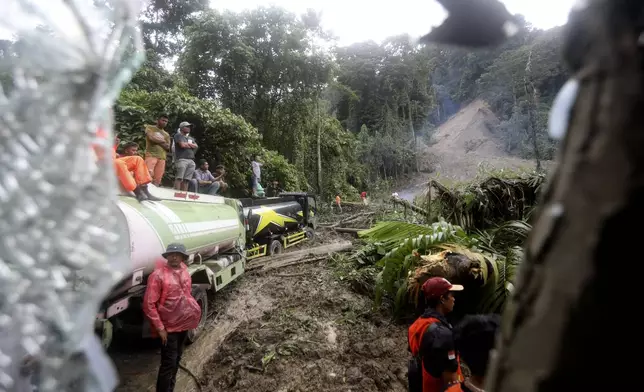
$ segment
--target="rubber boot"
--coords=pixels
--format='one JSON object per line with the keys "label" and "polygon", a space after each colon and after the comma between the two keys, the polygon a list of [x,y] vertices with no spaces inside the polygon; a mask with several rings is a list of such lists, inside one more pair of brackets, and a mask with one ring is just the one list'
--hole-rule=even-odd
{"label": "rubber boot", "polygon": [[143,191],[141,186],[137,186],[133,191],[137,200],[140,202],[147,200],[148,200],[144,192]]}
{"label": "rubber boot", "polygon": [[145,185],[141,185],[140,187],[142,190],[147,199],[147,200],[154,201],[159,201],[163,200],[154,196],[149,192],[148,186],[146,183]]}

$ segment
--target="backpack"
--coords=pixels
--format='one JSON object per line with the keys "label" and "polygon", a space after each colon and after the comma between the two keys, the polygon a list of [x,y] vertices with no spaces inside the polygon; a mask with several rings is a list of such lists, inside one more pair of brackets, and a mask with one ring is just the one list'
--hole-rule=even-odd
{"label": "backpack", "polygon": [[[408,362],[408,392],[423,392],[423,366],[422,357],[420,354],[420,350],[419,348],[417,355],[413,356]],[[438,320],[432,318],[428,318],[426,322],[426,326],[420,327],[424,330],[419,340],[419,346],[422,341],[422,336],[426,333],[429,328],[436,327],[439,322]]]}

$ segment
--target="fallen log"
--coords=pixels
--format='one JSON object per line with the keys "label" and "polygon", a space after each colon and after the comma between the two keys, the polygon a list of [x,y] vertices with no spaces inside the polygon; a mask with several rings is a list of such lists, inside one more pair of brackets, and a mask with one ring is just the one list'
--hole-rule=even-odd
{"label": "fallen log", "polygon": [[366,216],[370,216],[375,214],[375,212],[371,211],[367,212],[364,212],[352,215],[348,217],[342,219],[336,223],[335,224],[327,225],[322,226],[328,228],[333,228],[358,220],[358,219]]}
{"label": "fallen log", "polygon": [[267,267],[261,269],[260,272],[266,272],[274,270],[291,266],[298,265],[320,261],[325,260],[330,256],[329,254],[325,255],[299,260],[276,264],[272,264]]}
{"label": "fallen log", "polygon": [[295,262],[317,256],[328,257],[329,254],[345,251],[353,247],[351,241],[343,241],[335,243],[323,245],[315,247],[268,257],[255,261],[249,262],[246,268],[246,271],[250,271],[267,269],[273,266],[284,266],[291,262]]}
{"label": "fallen log", "polygon": [[364,228],[345,228],[337,227],[339,228],[334,228],[334,232],[335,231],[339,233],[343,233],[354,234],[357,238],[358,232],[365,230]]}

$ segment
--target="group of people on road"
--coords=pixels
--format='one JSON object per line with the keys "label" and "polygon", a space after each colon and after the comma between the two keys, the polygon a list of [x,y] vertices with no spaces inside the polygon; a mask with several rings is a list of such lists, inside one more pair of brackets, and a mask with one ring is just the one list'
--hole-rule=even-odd
{"label": "group of people on road", "polygon": [[[434,277],[427,280],[422,287],[427,307],[424,313],[409,327],[408,334],[409,350],[413,356],[408,365],[409,392],[482,392],[484,387],[484,377],[490,353],[494,346],[495,337],[500,325],[499,315],[486,315],[466,316],[454,329],[445,317],[454,310],[455,302],[454,292],[463,290],[464,286],[452,284],[446,279],[441,277]],[[471,376],[464,380],[460,365],[461,358],[467,365]]]}

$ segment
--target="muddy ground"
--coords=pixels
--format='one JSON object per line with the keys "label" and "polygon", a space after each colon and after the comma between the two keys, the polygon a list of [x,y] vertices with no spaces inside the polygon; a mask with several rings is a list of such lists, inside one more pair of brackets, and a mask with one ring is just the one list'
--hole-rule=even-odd
{"label": "muddy ground", "polygon": [[[182,362],[198,376],[203,391],[284,391],[406,391],[406,326],[392,324],[389,316],[372,311],[372,298],[354,292],[340,277],[332,259],[312,262],[265,272],[250,272],[221,292],[210,303],[211,318],[206,330],[195,344],[188,347]],[[159,358],[158,342],[134,339],[117,344],[111,353],[121,377],[120,392],[153,391]],[[186,372],[180,371],[176,391],[198,391],[196,384]],[[307,246],[340,239],[335,234],[327,234]]]}

